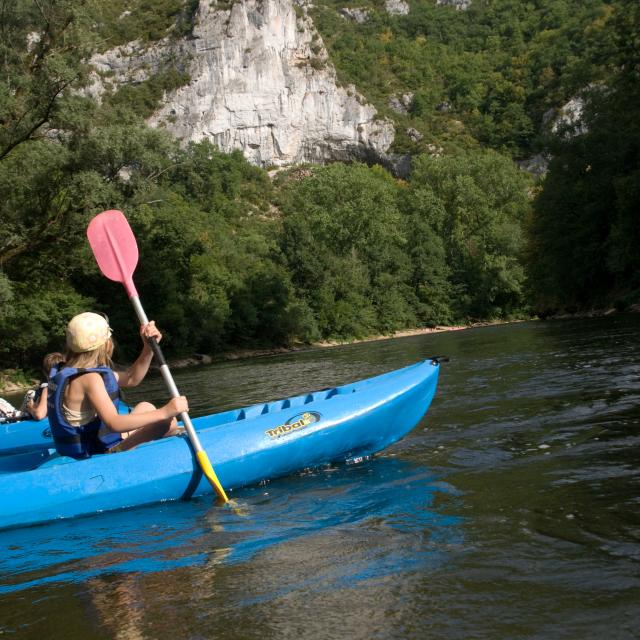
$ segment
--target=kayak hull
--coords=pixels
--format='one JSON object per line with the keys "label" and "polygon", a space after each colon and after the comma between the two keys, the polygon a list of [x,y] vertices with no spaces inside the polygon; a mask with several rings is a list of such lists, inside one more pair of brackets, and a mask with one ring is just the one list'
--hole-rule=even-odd
{"label": "kayak hull", "polygon": [[[439,367],[436,360],[428,360],[389,373],[335,388],[193,419],[194,426],[222,485],[228,491],[309,468],[375,454],[407,434],[424,416],[436,391]],[[211,493],[212,488],[199,469],[187,438],[180,436],[144,444],[129,452],[97,456],[80,461],[54,456],[33,470],[0,474],[0,528],[22,526],[70,517]],[[19,455],[37,455],[33,451]]]}

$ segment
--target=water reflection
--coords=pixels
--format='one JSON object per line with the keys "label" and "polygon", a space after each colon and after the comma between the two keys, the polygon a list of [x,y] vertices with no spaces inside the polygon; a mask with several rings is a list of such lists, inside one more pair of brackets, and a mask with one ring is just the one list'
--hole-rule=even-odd
{"label": "water reflection", "polygon": [[[456,493],[451,486],[436,479],[426,468],[396,459],[377,459],[357,465],[343,466],[308,473],[245,491],[236,496],[244,516],[231,509],[212,506],[208,500],[172,503],[0,533],[0,545],[5,551],[0,562],[0,594],[56,583],[85,581],[116,573],[167,572],[179,567],[197,566],[204,570],[221,564],[248,563],[255,555],[270,550],[281,555],[301,555],[291,561],[305,561],[305,539],[310,536],[323,538],[340,555],[350,547],[351,562],[337,562],[329,577],[333,583],[364,580],[404,571],[417,563],[440,563],[447,546],[459,540],[458,519],[441,514],[432,507],[437,494],[452,496]],[[365,537],[369,543],[358,548],[358,539]],[[407,553],[406,544],[410,540],[412,551]]]}

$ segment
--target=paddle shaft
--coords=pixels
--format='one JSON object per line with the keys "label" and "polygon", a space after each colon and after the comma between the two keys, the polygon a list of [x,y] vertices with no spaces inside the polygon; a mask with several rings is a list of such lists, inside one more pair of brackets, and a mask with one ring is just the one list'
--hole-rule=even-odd
{"label": "paddle shaft", "polygon": [[[182,412],[180,416],[194,450],[196,456],[204,473],[216,491],[218,495],[224,502],[228,502],[228,498],[214,471],[206,453],[203,448],[200,442],[191,420],[187,412]],[[160,346],[155,338],[150,338],[148,342],[160,366],[160,371],[170,395],[175,398],[180,396],[179,392],[161,349]],[[138,296],[134,294],[130,299],[140,323],[144,325],[148,324],[148,319]]]}

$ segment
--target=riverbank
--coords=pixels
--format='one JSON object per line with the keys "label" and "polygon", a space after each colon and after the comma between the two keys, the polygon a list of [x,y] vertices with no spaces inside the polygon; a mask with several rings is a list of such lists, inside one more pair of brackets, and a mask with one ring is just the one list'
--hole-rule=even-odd
{"label": "riverbank", "polygon": [[466,329],[492,325],[522,322],[527,320],[514,320],[510,321],[481,322],[464,325],[438,326],[431,328],[416,328],[397,331],[391,334],[381,334],[359,339],[327,341],[322,341],[306,344],[300,344],[287,347],[279,347],[260,349],[238,349],[213,355],[195,354],[190,357],[177,359],[169,363],[170,367],[177,368],[250,358],[274,356],[299,351],[330,348],[352,344],[377,341],[410,336],[451,331],[458,331]]}
{"label": "riverbank", "polygon": [[[377,335],[359,339],[340,341],[323,341],[309,344],[303,343],[285,347],[277,347],[261,349],[236,349],[215,354],[195,354],[191,356],[173,359],[169,361],[169,367],[175,369],[250,358],[274,356],[299,351],[329,348],[351,344],[381,340],[446,331],[457,331],[490,324],[504,324],[504,321],[492,323],[476,323],[467,325],[439,326],[432,328],[421,328],[402,330],[389,335]],[[17,394],[35,386],[40,382],[37,378],[32,378],[22,370],[16,369],[7,369],[0,372],[0,394],[5,395]]]}
{"label": "riverbank", "polygon": [[[339,346],[433,333],[462,330],[488,326],[518,323],[528,321],[541,320],[537,317],[512,320],[485,321],[459,325],[428,327],[400,330],[390,334],[381,334],[359,339],[339,341],[322,341],[314,343],[264,349],[240,349],[213,355],[196,354],[190,357],[177,359],[169,363],[171,367],[178,368],[218,362],[285,354],[291,352],[324,348],[330,348]],[[640,303],[631,306],[623,311],[613,308],[599,309],[570,313],[559,313],[555,315],[545,317],[544,321],[604,317],[620,313],[640,313]]]}
{"label": "riverbank", "polygon": [[23,371],[19,369],[7,369],[0,371],[0,396],[9,395],[23,392],[38,385],[40,380],[31,377]]}
{"label": "riverbank", "polygon": [[[169,366],[176,369],[227,361],[287,354],[293,352],[329,348],[346,345],[433,333],[462,330],[487,326],[507,324],[536,320],[538,318],[528,318],[508,321],[501,320],[473,323],[462,325],[428,327],[400,330],[391,334],[370,336],[365,338],[340,341],[322,341],[308,344],[303,343],[285,347],[277,347],[261,349],[236,349],[215,354],[195,354],[191,356],[179,358],[169,361]],[[8,369],[0,372],[0,395],[6,395],[17,394],[37,385],[39,381],[36,377],[32,379],[26,373],[17,369]],[[559,314],[545,318],[546,321],[595,317],[601,317],[619,313],[615,308],[595,310],[570,314],[566,313]],[[640,304],[634,304],[625,311],[640,314]]]}

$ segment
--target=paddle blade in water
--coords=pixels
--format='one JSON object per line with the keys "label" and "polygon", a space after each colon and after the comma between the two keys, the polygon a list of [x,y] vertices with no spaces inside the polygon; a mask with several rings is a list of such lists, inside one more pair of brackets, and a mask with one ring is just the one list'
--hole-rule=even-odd
{"label": "paddle blade in water", "polygon": [[138,260],[138,249],[135,237],[123,213],[117,210],[109,210],[101,213],[94,217],[88,226],[87,233],[88,239],[98,265],[101,271],[107,278],[124,284],[129,297],[138,296],[132,279]]}

